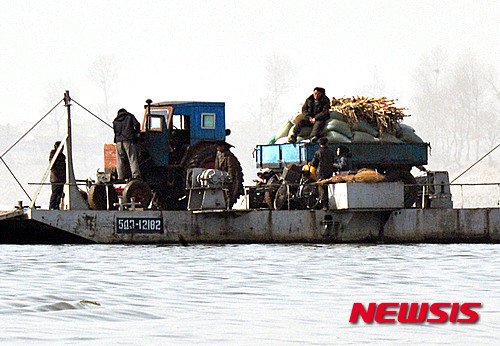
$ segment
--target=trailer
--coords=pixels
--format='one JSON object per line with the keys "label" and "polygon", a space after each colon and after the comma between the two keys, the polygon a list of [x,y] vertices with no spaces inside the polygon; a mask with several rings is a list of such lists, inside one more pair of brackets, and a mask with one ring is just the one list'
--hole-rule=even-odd
{"label": "trailer", "polygon": [[[334,152],[339,145],[348,148],[351,154],[354,169],[368,168],[376,170],[385,176],[385,182],[402,181],[405,185],[405,207],[410,207],[416,202],[418,195],[417,182],[410,172],[413,167],[421,168],[428,163],[428,143],[330,143],[329,146]],[[257,168],[264,171],[259,172],[259,176],[263,178],[261,183],[254,188],[249,189],[250,200],[253,207],[262,207],[267,206],[272,209],[278,209],[282,207],[281,203],[276,203],[278,189],[284,182],[299,184],[299,178],[291,179],[286,179],[291,168],[305,165],[313,159],[315,153],[319,148],[318,144],[305,141],[303,142],[279,144],[263,144],[255,146],[254,155]],[[305,206],[303,202],[297,205]],[[304,199],[299,196],[299,200]]]}

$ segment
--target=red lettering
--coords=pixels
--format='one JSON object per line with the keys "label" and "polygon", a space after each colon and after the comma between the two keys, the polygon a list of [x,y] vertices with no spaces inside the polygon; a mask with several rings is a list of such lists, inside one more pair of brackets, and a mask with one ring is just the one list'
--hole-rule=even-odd
{"label": "red lettering", "polygon": [[[420,323],[424,322],[435,323],[444,323],[448,321],[452,323],[473,323],[479,320],[479,314],[471,308],[477,307],[481,307],[482,303],[465,303],[461,305],[458,303],[434,303],[430,305],[429,303],[393,303],[368,303],[368,307],[366,310],[362,303],[353,303],[349,323],[358,323],[358,318],[360,315],[365,323],[372,323],[374,319],[378,323],[395,323],[396,319],[394,315],[397,315],[397,321],[401,323]],[[437,318],[427,318],[428,312],[434,315]],[[457,318],[461,313],[469,318]],[[451,310],[448,315],[448,312],[451,306]]]}
{"label": "red lettering", "polygon": [[447,311],[443,311],[438,308],[442,307],[446,307],[451,306],[451,303],[433,303],[430,307],[430,312],[435,315],[439,317],[440,318],[431,319],[427,319],[427,322],[431,322],[442,323],[447,321],[448,317]]}
{"label": "red lettering", "polygon": [[363,303],[353,303],[351,314],[349,321],[351,323],[357,323],[358,319],[359,314],[362,318],[365,323],[372,323],[376,308],[377,303],[369,303],[368,310],[365,310],[363,305],[361,304]]}
{"label": "red lettering", "polygon": [[375,316],[375,321],[379,323],[391,323],[395,322],[396,318],[384,318],[385,315],[395,315],[399,312],[390,310],[386,311],[385,309],[388,307],[398,307],[400,303],[382,303],[378,305]]}
{"label": "red lettering", "polygon": [[449,320],[450,322],[455,323],[457,318],[458,313],[460,305],[459,303],[453,303],[452,305],[452,309],[450,313]]}
{"label": "red lettering", "polygon": [[424,322],[427,316],[428,309],[429,303],[423,303],[418,313],[419,303],[411,303],[410,308],[408,314],[407,313],[408,307],[408,303],[401,303],[400,310],[398,316],[398,322],[405,323],[419,323]]}
{"label": "red lettering", "polygon": [[467,323],[473,323],[477,321],[479,317],[477,313],[469,308],[470,307],[481,307],[481,303],[463,303],[460,308],[460,312],[464,314],[465,315],[471,317],[468,319],[458,319],[458,322]]}

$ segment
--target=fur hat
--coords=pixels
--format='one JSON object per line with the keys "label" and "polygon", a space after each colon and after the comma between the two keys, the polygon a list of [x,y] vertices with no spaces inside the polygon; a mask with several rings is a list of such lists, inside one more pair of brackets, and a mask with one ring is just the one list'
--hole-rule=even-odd
{"label": "fur hat", "polygon": [[318,142],[320,145],[326,145],[328,143],[328,139],[325,137],[321,137]]}
{"label": "fur hat", "polygon": [[324,96],[325,94],[325,89],[321,87],[315,87],[314,90],[315,91],[321,92]]}
{"label": "fur hat", "polygon": [[234,146],[230,144],[223,140],[217,140],[216,143],[217,147],[218,146],[229,148],[234,147]]}
{"label": "fur hat", "polygon": [[123,108],[118,110],[117,115],[125,114],[128,113],[126,109]]}

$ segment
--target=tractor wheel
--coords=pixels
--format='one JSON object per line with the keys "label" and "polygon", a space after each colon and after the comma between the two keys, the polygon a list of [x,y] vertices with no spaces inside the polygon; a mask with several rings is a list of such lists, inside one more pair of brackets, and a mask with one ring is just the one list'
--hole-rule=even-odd
{"label": "tractor wheel", "polygon": [[288,187],[287,183],[283,182],[279,187],[276,192],[274,203],[274,209],[279,210],[281,210],[288,207],[288,197],[289,199],[288,192]]}
{"label": "tractor wheel", "polygon": [[205,168],[209,169],[215,167],[215,162],[217,151],[216,144],[211,144],[202,147],[195,151],[190,154],[191,155],[184,160],[183,167],[185,173],[190,168]]}
{"label": "tractor wheel", "polygon": [[300,204],[303,209],[315,209],[318,205],[320,201],[319,196],[319,192],[318,185],[313,183],[309,183],[301,186],[299,198]]}
{"label": "tractor wheel", "polygon": [[278,175],[274,175],[267,181],[266,185],[266,189],[264,197],[264,199],[269,209],[274,209],[274,200],[278,189],[277,185],[278,185],[280,179]]}
{"label": "tractor wheel", "polygon": [[[183,164],[184,176],[189,168],[204,168],[209,169],[215,167],[215,163],[217,152],[217,148],[216,144],[211,144],[206,146],[202,147],[198,150],[192,153],[191,152],[191,156],[185,159]],[[235,180],[232,185],[234,191],[229,191],[231,198],[231,203],[234,204],[239,197],[244,194],[243,181],[243,174],[242,170],[241,165],[238,159],[236,157],[237,165],[237,172]],[[187,205],[187,198],[186,203]]]}
{"label": "tractor wheel", "polygon": [[123,191],[123,199],[125,203],[130,203],[133,197],[136,203],[140,203],[142,208],[147,208],[151,202],[152,194],[151,190],[148,184],[141,180],[131,180],[125,187]]}
{"label": "tractor wheel", "polygon": [[409,208],[416,202],[418,195],[418,190],[417,181],[409,171],[401,170],[396,170],[394,171],[389,171],[386,175],[384,179],[385,182],[391,182],[400,181],[405,184],[404,191],[404,207]]}

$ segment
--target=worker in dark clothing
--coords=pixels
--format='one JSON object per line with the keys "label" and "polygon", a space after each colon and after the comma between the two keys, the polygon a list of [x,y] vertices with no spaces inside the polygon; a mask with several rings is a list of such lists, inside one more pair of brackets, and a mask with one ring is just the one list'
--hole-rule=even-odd
{"label": "worker in dark clothing", "polygon": [[348,148],[344,146],[339,146],[337,149],[336,156],[337,156],[334,164],[333,165],[334,170],[339,172],[342,171],[349,171],[353,170],[352,157],[350,153]]}
{"label": "worker in dark clothing", "polygon": [[312,95],[307,98],[302,108],[303,119],[298,122],[295,126],[292,134],[289,138],[289,143],[294,143],[297,141],[297,137],[303,127],[312,127],[311,135],[311,142],[315,143],[318,139],[329,118],[330,100],[325,94],[325,89],[320,87],[316,87]]}
{"label": "worker in dark clothing", "polygon": [[[314,167],[317,168],[316,173],[319,180],[327,179],[332,177],[334,171],[335,153],[328,148],[328,142],[327,138],[323,137],[319,139],[320,148],[316,152],[313,159],[310,164]],[[328,210],[328,200],[327,185],[318,185],[319,192],[319,196],[323,210]]]}
{"label": "worker in dark clothing", "polygon": [[117,117],[113,120],[114,138],[114,142],[116,143],[117,161],[117,167],[118,179],[122,180],[127,179],[140,179],[141,175],[139,167],[139,162],[136,144],[140,131],[140,124],[137,120],[134,115],[128,112],[124,109],[120,109],[117,114]]}
{"label": "worker in dark clothing", "polygon": [[235,156],[230,150],[232,145],[224,141],[217,141],[217,151],[215,163],[215,169],[223,171],[228,173],[232,178],[232,182],[228,190],[229,196],[230,208],[234,204],[242,192],[243,187],[242,185],[243,177],[241,167],[238,160]]}
{"label": "worker in dark clothing", "polygon": [[[63,195],[64,185],[66,182],[66,156],[62,153],[63,147],[60,152],[56,158],[50,170],[50,179],[52,191],[50,199],[49,209],[54,210],[59,210],[61,201]],[[62,142],[58,141],[54,143],[54,148],[50,151],[49,158],[49,162],[51,162],[55,155],[58,148]]]}

